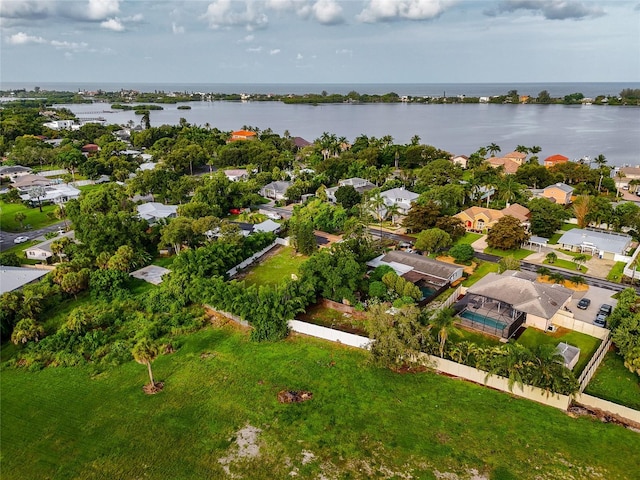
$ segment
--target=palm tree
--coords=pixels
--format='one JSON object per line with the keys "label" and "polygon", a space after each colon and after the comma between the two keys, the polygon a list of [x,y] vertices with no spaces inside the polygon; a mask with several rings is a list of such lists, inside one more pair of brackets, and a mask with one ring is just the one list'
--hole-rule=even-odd
{"label": "palm tree", "polygon": [[394,203],[393,205],[387,206],[387,216],[390,216],[392,225],[395,225],[396,223],[395,221],[400,212],[400,209],[398,205]]}
{"label": "palm tree", "polygon": [[550,274],[550,269],[546,267],[539,267],[536,271],[536,273],[542,276],[546,276]]}
{"label": "palm tree", "polygon": [[489,153],[491,156],[495,156],[495,154],[501,151],[501,150],[500,146],[495,143],[492,143],[486,147],[486,149]]}
{"label": "palm tree", "polygon": [[411,144],[412,146],[416,146],[419,145],[420,141],[420,136],[416,135],[413,135],[411,139]]}
{"label": "palm tree", "polygon": [[386,217],[388,209],[388,207],[385,201],[380,192],[378,192],[370,198],[367,205],[370,211],[379,222],[380,228],[380,237],[382,241],[383,236],[382,223]]}
{"label": "palm tree", "polygon": [[[618,182],[619,184],[621,179],[626,177],[626,176],[622,170],[618,170],[615,175],[618,180]],[[620,192],[620,188],[617,184],[616,186],[616,198],[617,198]]]}
{"label": "palm tree", "polygon": [[637,255],[629,265],[629,266],[632,270],[631,285],[633,285],[635,281],[635,274],[637,270],[637,269],[640,265],[640,255]]}
{"label": "palm tree", "polygon": [[557,255],[555,252],[551,252],[546,255],[546,259],[549,264],[554,264],[557,259]]}
{"label": "palm tree", "polygon": [[518,145],[515,149],[516,152],[528,154],[529,152],[529,148],[525,146],[521,145]]}
{"label": "palm tree", "polygon": [[562,385],[562,369],[564,366],[564,359],[562,355],[558,353],[555,346],[550,344],[541,344],[534,349],[531,361],[531,367],[532,383],[545,391],[548,396],[551,392],[555,392],[559,391]]}
{"label": "palm tree", "polygon": [[458,329],[454,328],[455,319],[452,309],[440,309],[429,321],[429,328],[437,331],[438,336],[440,357],[443,358],[444,354],[444,347],[450,333]]}
{"label": "palm tree", "polygon": [[600,154],[594,158],[593,162],[597,165],[598,165],[598,168],[601,169],[606,165],[607,161],[606,157],[602,154]]}
{"label": "palm tree", "polygon": [[147,338],[143,338],[132,348],[132,354],[136,362],[147,365],[150,382],[152,388],[155,384],[151,367],[151,362],[155,360],[159,352],[158,346],[154,344]]}
{"label": "palm tree", "polygon": [[65,232],[68,228],[68,225],[66,220],[67,216],[65,206],[61,203],[54,209],[54,214],[57,219],[65,221],[64,222],[64,226]]}
{"label": "palm tree", "polygon": [[24,224],[23,226],[24,219],[25,221],[27,217],[25,213],[21,212],[17,212],[14,217],[15,221],[19,222],[20,224],[21,230],[24,229]]}
{"label": "palm tree", "polygon": [[576,265],[576,269],[579,270],[581,269],[581,265],[585,263],[588,259],[588,256],[584,254],[577,254],[573,259],[574,264]]}

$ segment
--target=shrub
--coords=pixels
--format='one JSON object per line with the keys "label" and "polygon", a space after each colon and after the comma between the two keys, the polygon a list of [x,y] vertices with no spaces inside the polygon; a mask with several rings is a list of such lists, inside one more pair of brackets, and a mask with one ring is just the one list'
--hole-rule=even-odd
{"label": "shrub", "polygon": [[474,258],[475,252],[472,246],[468,244],[462,244],[453,246],[449,251],[449,254],[454,258],[457,263],[468,263]]}

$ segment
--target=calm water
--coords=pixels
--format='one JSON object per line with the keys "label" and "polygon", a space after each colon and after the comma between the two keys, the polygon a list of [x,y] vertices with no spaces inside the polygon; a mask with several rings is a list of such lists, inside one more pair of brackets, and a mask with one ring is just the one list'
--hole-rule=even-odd
{"label": "calm water", "polygon": [[[406,144],[415,134],[420,137],[421,143],[429,144],[456,154],[469,154],[491,143],[500,145],[503,153],[511,151],[518,145],[542,147],[540,158],[559,153],[573,159],[604,154],[611,165],[640,164],[640,107],[595,106],[462,104],[454,105],[382,104],[288,105],[278,102],[190,102],[191,110],[177,110],[177,105],[163,105],[164,110],[150,112],[151,125],[177,124],[182,116],[191,124],[214,126],[224,131],[240,129],[245,125],[265,129],[270,128],[281,136],[287,129],[292,136],[299,136],[311,141],[328,132],[352,141],[361,134],[378,137],[392,135],[395,143]],[[138,124],[141,120],[132,111],[105,113],[111,109],[109,104],[83,104],[79,105],[64,105],[81,118],[102,116],[110,123],[126,124],[130,120]]]}

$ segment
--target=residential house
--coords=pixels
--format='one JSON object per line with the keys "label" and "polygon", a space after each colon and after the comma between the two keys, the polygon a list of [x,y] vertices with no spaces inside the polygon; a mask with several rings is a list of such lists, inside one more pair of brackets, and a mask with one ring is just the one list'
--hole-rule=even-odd
{"label": "residential house", "polygon": [[542,197],[546,198],[558,204],[563,205],[567,205],[571,203],[572,194],[574,190],[571,186],[565,184],[565,183],[560,182],[549,186],[543,189],[542,193]]}
{"label": "residential house", "polygon": [[510,158],[504,157],[491,157],[486,161],[491,167],[496,168],[503,167],[505,174],[511,175],[516,173],[521,164],[514,160]]}
{"label": "residential house", "polygon": [[[240,233],[245,237],[250,235],[254,233],[265,232],[272,232],[277,234],[280,230],[281,224],[277,223],[270,219],[268,219],[263,222],[255,224],[243,222],[230,222],[236,225],[240,228]],[[219,235],[219,230],[217,229],[213,231],[209,231],[204,234],[210,238],[214,238]]]}
{"label": "residential house", "polygon": [[555,154],[544,159],[543,165],[548,168],[552,167],[558,164],[561,164],[566,163],[569,161],[568,157],[559,154]]}
{"label": "residential house", "polygon": [[293,137],[293,141],[296,148],[299,149],[312,145],[312,143],[301,137]]}
{"label": "residential house", "polygon": [[501,210],[473,206],[453,216],[461,219],[467,231],[475,231],[484,232],[489,229],[501,218],[508,215],[517,218],[521,223],[526,225],[530,217],[530,213],[529,209],[518,204],[513,204]]}
{"label": "residential house", "polygon": [[631,246],[632,238],[630,235],[591,228],[573,229],[566,232],[561,236],[557,243],[561,248],[575,252],[585,252],[593,255],[597,255],[600,258],[622,261],[626,255]]}
{"label": "residential house", "polygon": [[17,178],[26,175],[31,174],[32,170],[31,168],[18,165],[9,165],[7,166],[0,166],[0,177],[7,177],[13,181]]}
{"label": "residential house", "polygon": [[177,210],[178,206],[174,205],[167,205],[157,202],[148,202],[136,206],[139,217],[145,220],[150,224],[153,224],[162,219],[175,218],[177,215]]}
{"label": "residential house", "polygon": [[50,272],[50,270],[42,269],[7,266],[0,265],[0,294],[17,290],[29,284],[34,283],[39,280]]}
{"label": "residential house", "polygon": [[240,141],[255,140],[258,138],[256,132],[249,131],[245,130],[238,130],[240,131],[236,131],[232,132],[229,142],[237,141]]}
{"label": "residential house", "polygon": [[224,170],[225,175],[230,181],[235,182],[247,179],[248,177],[248,173],[246,169],[230,169],[228,170]]}
{"label": "residential house", "polygon": [[144,162],[139,165],[138,170],[143,171],[154,170],[159,165],[155,162]]}
{"label": "residential house", "polygon": [[97,153],[100,149],[99,145],[93,144],[87,144],[81,147],[81,149],[82,153],[89,154]]}
{"label": "residential house", "polygon": [[405,216],[411,208],[413,202],[419,198],[419,194],[407,190],[403,187],[399,188],[396,188],[382,192],[381,195],[385,203],[388,207],[395,205],[398,209],[398,213]]}
{"label": "residential house", "polygon": [[75,187],[68,184],[56,184],[56,185],[43,186],[43,196],[39,197],[33,196],[34,191],[30,190],[35,186],[19,188],[21,200],[29,202],[33,206],[42,203],[52,203],[61,204],[73,199],[77,199],[80,195],[81,191]]}
{"label": "residential house", "polygon": [[520,152],[514,151],[509,153],[508,153],[503,156],[504,158],[508,158],[521,165],[526,161],[527,154]]}
{"label": "residential house", "polygon": [[55,120],[49,122],[43,123],[43,126],[48,128],[52,130],[56,130],[71,129],[75,124],[74,120]]}
{"label": "residential house", "polygon": [[530,272],[522,272],[509,270],[501,274],[491,272],[468,289],[464,298],[455,305],[461,323],[465,326],[507,339],[512,337],[522,325],[535,327],[545,331],[551,326],[554,318],[562,312],[572,298],[573,291],[557,284],[544,284],[536,281],[537,274]]}
{"label": "residential house", "polygon": [[14,179],[11,186],[19,190],[24,192],[33,187],[46,187],[54,184],[59,181],[55,179],[50,179],[40,175],[25,174],[18,177]]}
{"label": "residential house", "polygon": [[341,180],[338,182],[338,186],[329,188],[326,189],[326,193],[329,200],[334,203],[336,202],[335,194],[338,189],[343,186],[352,186],[359,193],[364,193],[376,187],[374,184],[365,179],[354,177],[347,179]]}
{"label": "residential house", "polygon": [[75,235],[73,231],[71,231],[51,239],[45,241],[31,247],[25,250],[26,256],[28,259],[41,261],[46,264],[54,255],[51,246],[55,241],[59,240],[64,237],[68,238],[73,241],[75,240]]}
{"label": "residential house", "polygon": [[292,182],[286,181],[276,181],[268,184],[261,188],[259,192],[261,196],[272,199],[277,201],[286,199],[286,192],[288,188],[292,185]]}
{"label": "residential house", "polygon": [[466,169],[468,163],[469,157],[468,157],[464,155],[458,155],[456,156],[452,156],[451,160],[453,164],[459,166],[464,169]]}
{"label": "residential house", "polygon": [[[630,189],[630,191],[634,192],[638,191],[637,184],[640,183],[640,166],[628,166],[624,167],[618,168],[612,170],[611,175],[614,180],[617,187],[620,188],[624,188],[625,186]],[[629,188],[630,183],[635,180],[633,188]]]}
{"label": "residential house", "polygon": [[392,268],[398,275],[415,284],[421,289],[425,298],[430,297],[438,291],[457,281],[463,277],[463,267],[458,265],[438,261],[422,255],[396,250],[385,253],[366,263],[369,267],[374,268],[382,265],[386,265]]}

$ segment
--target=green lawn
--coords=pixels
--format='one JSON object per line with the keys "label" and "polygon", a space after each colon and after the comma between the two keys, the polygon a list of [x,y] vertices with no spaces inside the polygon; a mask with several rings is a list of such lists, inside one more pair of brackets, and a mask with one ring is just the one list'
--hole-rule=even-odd
{"label": "green lawn", "polygon": [[502,344],[498,338],[490,336],[477,332],[458,327],[456,332],[452,332],[449,336],[448,341],[452,343],[459,343],[464,341],[471,342],[482,348],[498,346]]}
{"label": "green lawn", "polygon": [[[21,203],[15,204],[0,201],[0,230],[17,233],[18,232],[28,234],[29,230],[25,226],[30,225],[30,229],[37,229],[59,222],[57,218],[50,219],[46,213],[52,213],[56,207],[55,205],[42,205],[43,212],[40,212],[38,207],[32,208],[28,207]],[[20,212],[27,216],[23,223],[25,228],[21,228],[20,223],[15,220],[15,215]]]}
{"label": "green lawn", "polygon": [[549,240],[548,244],[554,245],[558,243],[558,241],[564,233],[565,232],[575,228],[579,228],[577,224],[564,223],[560,229],[563,233],[554,233]]}
{"label": "green lawn", "polygon": [[280,283],[284,280],[291,277],[292,274],[297,274],[299,267],[308,257],[296,253],[293,247],[274,247],[279,250],[272,256],[263,261],[256,266],[251,268],[243,278],[247,285],[275,285]]}
{"label": "green lawn", "polygon": [[606,355],[586,389],[585,393],[635,409],[640,411],[640,377],[630,371],[624,366],[624,362],[622,357],[618,355],[615,351],[611,350]]}
{"label": "green lawn", "polygon": [[535,328],[530,327],[518,338],[517,342],[522,344],[529,348],[542,344],[548,344],[557,345],[562,342],[580,348],[580,356],[578,362],[573,370],[574,374],[578,376],[586,366],[600,344],[602,340],[581,333],[560,328],[554,333],[548,332],[544,332]]}
{"label": "green lawn", "polygon": [[623,273],[626,262],[616,262],[608,274],[606,279],[613,282],[621,283],[623,277]]}
{"label": "green lawn", "polygon": [[498,256],[503,257],[511,256],[519,260],[521,260],[536,252],[526,249],[503,250],[487,247],[484,251],[484,253]]}
{"label": "green lawn", "polygon": [[544,260],[543,264],[549,265],[555,267],[562,268],[575,271],[577,275],[578,274],[584,274],[589,270],[583,264],[578,271],[576,268],[576,264],[571,261],[560,259],[556,259],[552,264],[548,260]]}
{"label": "green lawn", "polygon": [[[227,478],[219,459],[230,458],[228,467],[237,479],[285,479],[294,471],[298,478],[455,478],[470,478],[472,469],[489,479],[523,479],[558,478],[622,480],[636,478],[640,435],[630,430],[585,417],[573,419],[561,411],[478,385],[430,373],[398,374],[369,366],[366,353],[298,335],[280,343],[253,343],[237,330],[208,328],[172,343],[178,347],[176,354],[162,355],[152,364],[155,378],[166,383],[163,392],[149,397],[141,391],[148,379],[146,367],[133,361],[94,376],[90,367],[50,368],[34,372],[4,368],[0,380],[2,456],[3,479],[94,479],[135,478],[188,480]],[[260,454],[259,458],[236,458],[238,431],[250,425],[261,430],[256,440]],[[277,393],[283,389],[312,391],[313,399],[301,404],[278,404]]]}
{"label": "green lawn", "polygon": [[470,232],[466,232],[464,236],[457,240],[454,244],[455,245],[466,244],[471,244],[477,240],[482,237],[482,234]]}
{"label": "green lawn", "polygon": [[173,256],[161,257],[157,257],[153,260],[152,264],[158,266],[164,267],[165,268],[170,269],[172,264],[176,257],[175,255]]}
{"label": "green lawn", "polygon": [[42,241],[30,240],[20,244],[15,244],[11,247],[4,250],[3,249],[3,253],[15,253],[22,260],[26,260],[24,251],[28,248],[41,242]]}
{"label": "green lawn", "polygon": [[479,265],[476,269],[473,274],[463,281],[462,285],[466,287],[470,287],[486,275],[491,272],[498,272],[499,268],[498,264],[489,262],[481,261]]}

